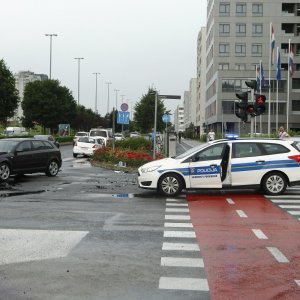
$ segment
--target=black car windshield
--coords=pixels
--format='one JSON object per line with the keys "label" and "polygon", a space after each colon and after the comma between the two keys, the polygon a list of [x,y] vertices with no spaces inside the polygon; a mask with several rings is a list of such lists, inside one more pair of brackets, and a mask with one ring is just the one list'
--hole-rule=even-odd
{"label": "black car windshield", "polygon": [[204,148],[211,144],[209,143],[205,143],[189,149],[185,152],[177,156],[171,158],[177,159],[181,159],[187,157],[191,155],[195,152],[197,152],[203,148]]}
{"label": "black car windshield", "polygon": [[98,136],[107,137],[107,132],[105,131],[98,130],[96,131],[92,131],[90,132],[90,136]]}
{"label": "black car windshield", "polygon": [[0,140],[0,153],[7,153],[11,151],[12,151],[13,148],[19,143],[18,141],[8,140]]}

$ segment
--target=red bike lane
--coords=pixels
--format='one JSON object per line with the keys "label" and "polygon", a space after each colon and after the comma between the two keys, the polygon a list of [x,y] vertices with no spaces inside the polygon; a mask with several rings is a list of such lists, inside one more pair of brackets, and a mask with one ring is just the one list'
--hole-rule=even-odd
{"label": "red bike lane", "polygon": [[208,281],[212,299],[295,299],[300,299],[300,222],[279,208],[261,195],[236,195],[217,196],[193,195],[187,196],[191,218],[204,261],[205,270]]}

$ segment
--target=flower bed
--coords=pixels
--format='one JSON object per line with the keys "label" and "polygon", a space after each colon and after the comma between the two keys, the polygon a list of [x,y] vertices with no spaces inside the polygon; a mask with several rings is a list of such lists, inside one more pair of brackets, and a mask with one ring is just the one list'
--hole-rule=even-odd
{"label": "flower bed", "polygon": [[[148,162],[153,160],[152,153],[150,150],[144,149],[133,150],[129,149],[123,149],[117,148],[113,149],[109,147],[104,148],[96,150],[92,156],[92,160],[96,162],[102,162],[112,164],[114,165],[120,162],[125,163],[127,167],[132,167],[137,168],[142,165]],[[163,158],[163,154],[157,154],[155,159],[159,159]]]}

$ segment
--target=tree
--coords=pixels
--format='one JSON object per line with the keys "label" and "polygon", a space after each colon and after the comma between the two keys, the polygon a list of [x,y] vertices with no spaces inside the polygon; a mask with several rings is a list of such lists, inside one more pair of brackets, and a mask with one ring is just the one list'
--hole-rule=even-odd
{"label": "tree", "polygon": [[76,115],[76,103],[69,89],[60,85],[59,81],[55,80],[46,80],[42,81],[34,81],[27,84],[24,91],[24,98],[22,102],[22,107],[24,116],[23,121],[24,126],[31,128],[37,123],[41,125],[45,128],[50,128],[52,132],[57,129],[59,124],[64,124],[71,123]]}
{"label": "tree", "polygon": [[18,106],[19,100],[18,91],[15,86],[15,79],[13,75],[6,66],[4,59],[0,60],[0,109],[0,121],[6,128],[8,118],[13,117]]}
{"label": "tree", "polygon": [[[154,125],[155,103],[155,95],[156,91],[152,89],[149,89],[147,94],[143,96],[140,102],[136,103],[135,107],[134,120],[134,126],[136,130],[139,130],[144,133],[151,132]],[[157,131],[163,131],[165,125],[162,120],[162,116],[166,113],[166,109],[162,100],[158,99],[157,104]]]}

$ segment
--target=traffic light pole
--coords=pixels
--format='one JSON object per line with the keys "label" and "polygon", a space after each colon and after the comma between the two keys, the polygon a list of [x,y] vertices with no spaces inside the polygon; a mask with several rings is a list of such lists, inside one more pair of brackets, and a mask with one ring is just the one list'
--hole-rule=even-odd
{"label": "traffic light pole", "polygon": [[[253,138],[254,126],[254,121],[255,117],[253,118],[252,116],[250,119],[250,137]],[[251,100],[253,104],[254,102],[254,89],[251,89]]]}

